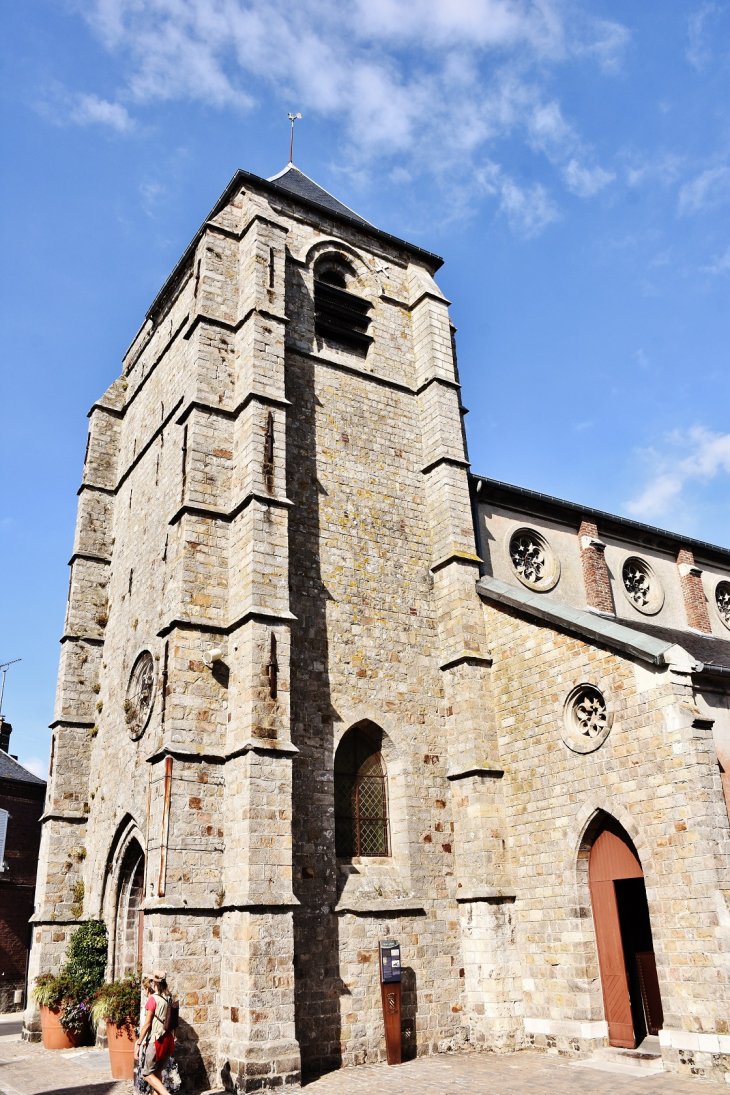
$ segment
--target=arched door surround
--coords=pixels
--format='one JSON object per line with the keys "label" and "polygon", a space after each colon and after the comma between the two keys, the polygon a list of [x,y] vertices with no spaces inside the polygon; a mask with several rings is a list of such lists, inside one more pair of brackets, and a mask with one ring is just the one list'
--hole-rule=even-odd
{"label": "arched door surround", "polygon": [[589,862],[589,881],[605,1011],[611,1046],[634,1048],[647,1034],[657,1034],[663,1023],[662,1009],[643,872],[638,856],[628,834],[612,819],[607,819],[592,846]]}
{"label": "arched door surround", "polygon": [[143,914],[142,907],[144,896],[144,854],[142,848],[136,839],[131,839],[124,852],[119,872],[116,898],[114,944],[114,977],[119,978],[134,970],[142,959]]}

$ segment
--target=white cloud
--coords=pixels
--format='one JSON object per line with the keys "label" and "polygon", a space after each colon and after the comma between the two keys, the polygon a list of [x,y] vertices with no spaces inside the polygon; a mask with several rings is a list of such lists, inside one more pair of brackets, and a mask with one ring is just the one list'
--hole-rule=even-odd
{"label": "white cloud", "polygon": [[597,167],[591,169],[583,166],[575,159],[571,159],[564,170],[564,177],[569,189],[579,197],[591,197],[615,179],[615,173]]}
{"label": "white cloud", "polygon": [[642,455],[651,468],[650,480],[640,495],[627,504],[628,511],[638,518],[649,519],[661,516],[675,508],[682,500],[682,492],[692,482],[708,482],[719,474],[730,474],[730,434],[713,433],[700,425],[684,432],[676,431],[667,437],[668,450],[662,453],[652,449],[646,450]]}
{"label": "white cloud", "polygon": [[700,212],[717,206],[730,198],[730,168],[724,165],[706,169],[694,179],[682,186],[679,193],[679,214],[688,214]]}
{"label": "white cloud", "polygon": [[705,272],[715,275],[725,274],[730,272],[730,245],[723,254],[717,257],[709,264],[701,269]]}
{"label": "white cloud", "polygon": [[506,218],[510,226],[516,233],[524,238],[530,238],[540,234],[545,227],[559,218],[559,211],[543,186],[539,183],[527,188],[521,186],[512,178],[504,172],[500,165],[489,162],[479,169],[477,176],[482,192],[498,197],[498,212]]}
{"label": "white cloud", "polygon": [[126,132],[133,128],[133,122],[124,106],[118,103],[112,103],[93,95],[80,95],[70,112],[71,120],[81,125],[96,124],[108,125],[119,132]]}
{"label": "white cloud", "polygon": [[664,153],[651,158],[642,157],[634,159],[626,169],[626,180],[629,186],[633,188],[651,182],[656,182],[663,186],[672,185],[678,179],[682,161],[677,155]]}
{"label": "white cloud", "polygon": [[504,179],[501,186],[500,212],[504,213],[512,228],[521,235],[528,238],[538,235],[549,224],[558,219],[559,215],[557,208],[545,189],[541,184],[535,184],[529,189],[520,187],[512,179]]}
{"label": "white cloud", "polygon": [[711,59],[711,49],[709,37],[706,31],[706,24],[712,15],[719,10],[717,4],[711,2],[707,2],[700,5],[698,9],[689,16],[688,23],[688,46],[686,52],[686,56],[690,64],[700,72]]}
{"label": "white cloud", "polygon": [[[331,0],[149,0],[76,0],[76,6],[106,48],[121,60],[126,79],[113,104],[89,95],[73,117],[77,121],[103,120],[123,131],[131,109],[174,98],[247,111],[272,93],[289,108],[339,121],[349,144],[345,168],[356,174],[374,160],[390,159],[387,169],[460,175],[459,186],[496,141],[518,134],[549,159],[572,192],[588,198],[610,182],[612,173],[589,165],[591,156],[556,101],[543,95],[549,69],[578,57],[590,57],[605,72],[616,66],[628,40],[628,32],[617,23],[589,19],[572,0],[353,0],[348,5]],[[555,218],[554,203],[544,188],[514,186],[499,190],[500,207],[513,223],[541,225]]]}
{"label": "white cloud", "polygon": [[20,759],[19,763],[30,772],[42,779],[47,780],[48,776],[48,762],[44,761],[37,757],[32,757],[28,759]]}

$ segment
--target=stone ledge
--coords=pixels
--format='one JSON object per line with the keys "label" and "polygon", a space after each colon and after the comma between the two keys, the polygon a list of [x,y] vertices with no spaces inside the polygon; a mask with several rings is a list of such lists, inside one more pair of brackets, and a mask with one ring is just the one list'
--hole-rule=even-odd
{"label": "stone ledge", "polygon": [[272,900],[263,896],[239,903],[203,905],[186,905],[181,898],[146,899],[143,905],[144,915],[181,915],[218,917],[231,912],[243,912],[262,911],[271,912],[288,911],[301,906],[299,900],[292,894],[281,900]]}
{"label": "stone ledge", "polygon": [[291,741],[269,742],[262,740],[250,739],[239,748],[227,753],[212,753],[166,747],[147,757],[146,762],[152,764],[157,763],[168,756],[185,763],[196,763],[224,764],[250,752],[254,752],[264,755],[281,755],[290,758],[299,753],[299,749]]}
{"label": "stone ledge", "polygon": [[461,458],[444,455],[437,458],[420,469],[422,474],[429,474],[438,467],[443,465],[468,470],[471,466],[470,462]]}
{"label": "stone ledge", "polygon": [[197,503],[183,503],[168,521],[168,525],[175,525],[185,514],[212,520],[217,520],[229,524],[253,502],[257,501],[264,505],[285,508],[293,507],[294,503],[286,497],[264,494],[260,492],[251,491],[233,509],[227,510],[219,507],[209,506]]}
{"label": "stone ledge", "polygon": [[465,650],[443,662],[439,666],[439,670],[444,671],[454,668],[464,663],[479,665],[490,667],[493,662],[493,658],[491,654],[486,655],[473,651]]}
{"label": "stone ledge", "polygon": [[516,900],[516,895],[514,891],[499,887],[487,887],[464,888],[459,892],[457,892],[456,900],[458,904],[479,901],[503,902],[508,901],[512,902]]}
{"label": "stone ledge", "polygon": [[450,781],[458,780],[474,776],[478,776],[495,779],[501,779],[504,775],[504,770],[497,767],[492,767],[471,764],[460,767],[453,767],[448,770],[445,777]]}
{"label": "stone ledge", "polygon": [[475,563],[479,565],[483,562],[482,558],[478,555],[457,549],[453,551],[439,560],[430,567],[431,573],[435,573],[442,569],[453,562],[464,562]]}
{"label": "stone ledge", "polygon": [[391,913],[404,916],[408,911],[421,915],[426,915],[425,905],[420,900],[409,898],[392,898],[392,899],[377,897],[369,898],[363,897],[359,898],[341,900],[337,905],[333,906],[332,910],[335,914],[350,913],[357,915],[384,914]]}
{"label": "stone ledge", "polygon": [[196,630],[221,635],[229,635],[252,619],[268,621],[275,623],[287,623],[297,621],[297,617],[287,610],[279,611],[257,606],[250,609],[231,624],[224,625],[203,619],[187,618],[176,618],[169,622],[157,633],[158,637],[163,638],[177,628],[184,630]]}
{"label": "stone ledge", "polygon": [[55,812],[48,812],[43,814],[40,819],[41,824],[50,821],[63,821],[72,824],[78,824],[86,822],[89,816],[88,813],[70,811],[66,812],[57,811]]}
{"label": "stone ledge", "polygon": [[176,421],[176,424],[183,425],[193,410],[199,410],[205,413],[229,419],[236,419],[241,412],[253,401],[257,401],[263,404],[280,407],[285,409],[291,406],[291,401],[283,397],[275,396],[268,393],[250,390],[236,406],[232,408],[213,404],[197,399],[192,400],[184,409]]}

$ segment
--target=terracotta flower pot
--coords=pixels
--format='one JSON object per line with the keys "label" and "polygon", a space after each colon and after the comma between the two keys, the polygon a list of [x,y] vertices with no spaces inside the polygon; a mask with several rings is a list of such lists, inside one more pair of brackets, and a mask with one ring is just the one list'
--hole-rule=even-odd
{"label": "terracotta flower pot", "polygon": [[44,1005],[40,1005],[42,1040],[44,1048],[54,1050],[70,1049],[82,1044],[86,1034],[86,1030],[79,1033],[67,1032],[60,1024],[61,1009],[52,1009]]}
{"label": "terracotta flower pot", "polygon": [[134,1046],[136,1039],[135,1034],[128,1027],[119,1027],[107,1021],[107,1035],[111,1069],[113,1080],[132,1080],[134,1076]]}

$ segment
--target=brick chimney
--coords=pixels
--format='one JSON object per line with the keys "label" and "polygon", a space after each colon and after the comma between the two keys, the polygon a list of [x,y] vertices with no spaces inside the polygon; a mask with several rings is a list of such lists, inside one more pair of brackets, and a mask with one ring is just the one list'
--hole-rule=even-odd
{"label": "brick chimney", "polygon": [[583,519],[579,529],[579,536],[586,600],[589,607],[601,613],[615,615],[615,608],[608,569],[605,558],[605,544],[599,539],[597,525],[590,521]]}
{"label": "brick chimney", "polygon": [[12,725],[2,716],[0,716],[0,749],[6,753],[9,753],[9,746],[10,736],[12,732]]}
{"label": "brick chimney", "polygon": [[711,627],[706,599],[704,593],[701,578],[702,571],[695,564],[693,553],[686,549],[680,549],[677,558],[677,563],[688,625],[697,630],[707,633],[711,633]]}

